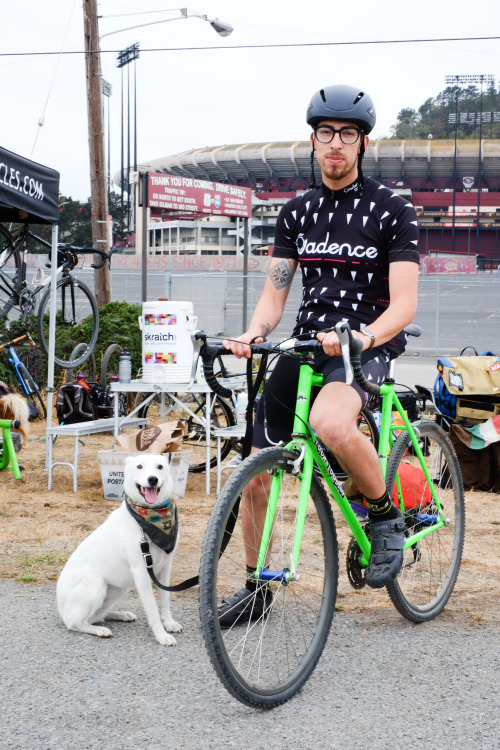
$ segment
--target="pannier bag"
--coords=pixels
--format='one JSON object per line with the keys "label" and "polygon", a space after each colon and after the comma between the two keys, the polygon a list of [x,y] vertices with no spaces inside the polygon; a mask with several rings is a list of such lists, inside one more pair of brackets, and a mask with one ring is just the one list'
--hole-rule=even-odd
{"label": "pannier bag", "polygon": [[464,488],[485,491],[500,492],[500,416],[496,416],[486,421],[469,428],[465,428],[458,424],[451,424],[449,433],[450,439],[455,449],[461,470]]}
{"label": "pannier bag", "polygon": [[445,357],[438,359],[437,368],[439,372],[434,385],[434,395],[436,404],[441,412],[457,421],[479,422],[500,414],[500,357],[488,354],[475,356]]}
{"label": "pannier bag", "polygon": [[[420,466],[415,466],[402,462],[398,468],[398,478],[405,510],[426,505],[432,501],[432,495],[424,473]],[[397,480],[394,485],[392,498],[393,502],[399,506],[398,484]]]}
{"label": "pannier bag", "polygon": [[[405,511],[415,508],[420,508],[432,502],[432,494],[424,473],[420,466],[414,466],[408,463],[401,462],[398,468],[397,480],[394,484],[392,496],[393,502],[399,507],[400,502],[399,493],[400,488]],[[348,499],[358,505],[362,505],[366,506],[366,501],[351,476],[347,478],[343,488]]]}
{"label": "pannier bag", "polygon": [[56,402],[56,412],[59,424],[72,424],[94,420],[96,417],[96,410],[92,399],[91,388],[85,381],[80,380],[75,383],[68,383],[60,387]]}

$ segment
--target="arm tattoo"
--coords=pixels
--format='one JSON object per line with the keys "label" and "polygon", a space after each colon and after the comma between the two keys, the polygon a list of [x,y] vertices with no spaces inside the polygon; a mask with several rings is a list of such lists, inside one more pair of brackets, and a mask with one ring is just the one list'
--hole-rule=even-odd
{"label": "arm tattoo", "polygon": [[266,324],[262,324],[261,327],[262,332],[261,334],[262,338],[266,338],[271,331],[272,330],[270,325],[268,323]]}
{"label": "arm tattoo", "polygon": [[291,284],[292,280],[292,276],[291,271],[286,261],[287,260],[282,260],[271,268],[268,273],[271,281],[277,290],[285,288]]}

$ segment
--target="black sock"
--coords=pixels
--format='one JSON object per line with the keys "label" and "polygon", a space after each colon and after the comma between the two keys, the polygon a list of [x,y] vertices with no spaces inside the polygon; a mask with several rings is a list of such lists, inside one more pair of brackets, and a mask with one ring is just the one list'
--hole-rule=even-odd
{"label": "black sock", "polygon": [[254,576],[256,569],[246,564],[246,569],[247,577],[246,581],[245,586],[248,590],[254,592],[257,586],[257,582]]}
{"label": "black sock", "polygon": [[365,497],[369,513],[369,519],[375,522],[385,520],[390,520],[399,516],[400,512],[389,497],[387,491],[386,491],[383,496],[377,499],[370,499]]}

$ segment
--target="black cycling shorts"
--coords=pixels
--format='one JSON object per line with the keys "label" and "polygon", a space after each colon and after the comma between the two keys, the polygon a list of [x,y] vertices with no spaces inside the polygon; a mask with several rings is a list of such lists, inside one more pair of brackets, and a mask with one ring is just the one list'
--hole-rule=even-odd
{"label": "black cycling shorts", "polygon": [[[252,446],[262,448],[281,441],[288,442],[291,437],[297,391],[300,363],[297,358],[283,355],[279,358],[273,371],[266,383],[257,408],[253,432]],[[362,352],[361,360],[365,377],[376,383],[380,383],[388,376],[391,358],[385,348],[381,347]],[[342,356],[331,357],[323,353],[315,356],[315,369],[324,375],[324,385],[330,382],[345,382],[345,370]],[[363,406],[367,403],[367,394],[354,382],[352,386],[360,394]],[[312,402],[320,389],[313,387]]]}

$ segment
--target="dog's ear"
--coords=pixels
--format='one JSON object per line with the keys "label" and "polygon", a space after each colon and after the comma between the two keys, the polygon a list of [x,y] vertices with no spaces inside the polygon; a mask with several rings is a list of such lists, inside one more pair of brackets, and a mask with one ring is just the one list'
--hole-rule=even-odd
{"label": "dog's ear", "polygon": [[125,460],[125,466],[130,468],[135,467],[139,464],[141,460],[141,456],[137,455],[129,455]]}

